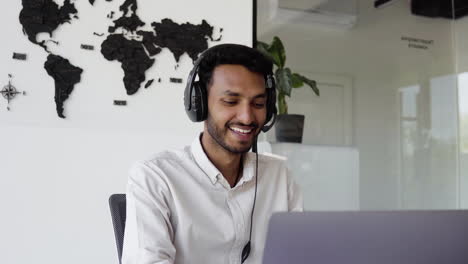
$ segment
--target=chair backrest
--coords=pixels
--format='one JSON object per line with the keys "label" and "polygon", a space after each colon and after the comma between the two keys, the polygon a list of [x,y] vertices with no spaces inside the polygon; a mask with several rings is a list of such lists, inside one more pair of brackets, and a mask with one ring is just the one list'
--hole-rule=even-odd
{"label": "chair backrest", "polygon": [[109,198],[109,203],[114,231],[117,249],[118,255],[119,263],[121,263],[122,250],[126,218],[126,198],[125,194],[112,194]]}

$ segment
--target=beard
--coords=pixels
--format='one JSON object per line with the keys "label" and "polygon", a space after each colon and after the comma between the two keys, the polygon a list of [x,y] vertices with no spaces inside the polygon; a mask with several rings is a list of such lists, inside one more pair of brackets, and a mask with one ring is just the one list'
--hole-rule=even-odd
{"label": "beard", "polygon": [[[230,145],[226,141],[227,134],[230,130],[229,127],[230,123],[229,122],[223,127],[218,127],[212,117],[208,114],[206,121],[208,134],[214,139],[219,146],[228,151],[235,154],[242,154],[248,152],[252,146],[253,141],[245,144],[245,145],[238,147]],[[251,124],[254,129],[256,134],[254,140],[260,131],[256,131],[259,126],[255,124]]]}

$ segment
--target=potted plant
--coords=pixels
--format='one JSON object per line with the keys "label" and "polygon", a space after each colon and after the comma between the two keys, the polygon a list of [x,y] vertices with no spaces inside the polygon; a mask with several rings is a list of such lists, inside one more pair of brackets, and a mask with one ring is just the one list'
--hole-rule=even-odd
{"label": "potted plant", "polygon": [[288,107],[286,97],[290,97],[293,88],[299,88],[305,85],[309,86],[318,97],[321,93],[317,87],[316,81],[294,72],[289,68],[285,66],[286,58],[285,49],[279,37],[275,36],[270,44],[258,41],[256,47],[257,49],[271,59],[274,65],[274,73],[276,81],[277,104],[278,108],[278,116],[275,124],[276,140],[282,142],[302,142],[302,138],[304,123],[304,115],[294,114],[288,114]]}

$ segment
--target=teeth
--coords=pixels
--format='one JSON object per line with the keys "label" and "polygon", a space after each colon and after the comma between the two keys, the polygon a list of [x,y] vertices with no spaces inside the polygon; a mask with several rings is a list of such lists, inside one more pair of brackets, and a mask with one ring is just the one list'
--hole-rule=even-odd
{"label": "teeth", "polygon": [[233,127],[231,127],[231,129],[237,132],[246,134],[251,132],[252,130],[253,129],[245,130],[239,128]]}

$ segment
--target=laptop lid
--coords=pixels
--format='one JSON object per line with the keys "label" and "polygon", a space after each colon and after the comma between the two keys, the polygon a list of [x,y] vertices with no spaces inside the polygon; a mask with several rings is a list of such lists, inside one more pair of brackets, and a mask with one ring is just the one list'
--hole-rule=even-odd
{"label": "laptop lid", "polygon": [[400,211],[366,212],[322,212],[280,213],[274,214],[270,220],[263,260],[263,264],[282,264],[286,263],[295,264],[309,263],[318,264],[468,264],[468,211],[463,210],[453,211]]}

